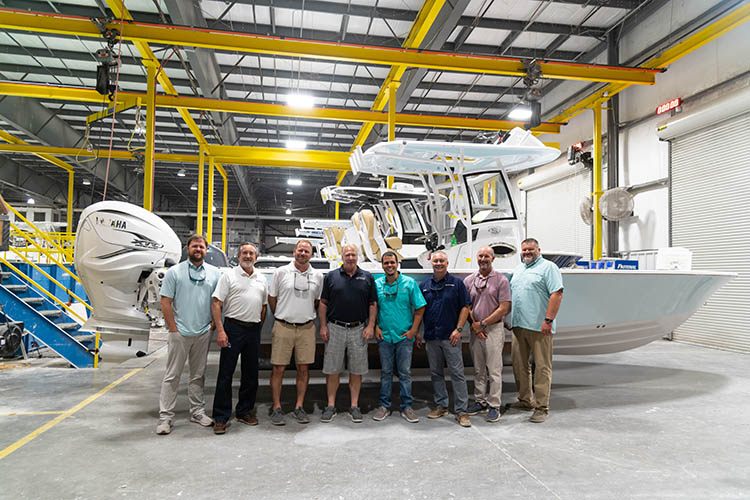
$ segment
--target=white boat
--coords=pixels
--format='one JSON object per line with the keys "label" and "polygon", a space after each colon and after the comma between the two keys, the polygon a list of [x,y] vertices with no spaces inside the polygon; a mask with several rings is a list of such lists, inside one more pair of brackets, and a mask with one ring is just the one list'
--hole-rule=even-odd
{"label": "white boat", "polygon": [[[326,255],[335,267],[342,243],[352,242],[362,250],[361,266],[379,272],[379,255],[390,248],[403,252],[420,264],[422,269],[404,269],[420,281],[428,276],[430,251],[443,247],[449,258],[451,273],[463,276],[475,270],[474,257],[479,247],[489,245],[496,253],[495,269],[509,274],[519,261],[523,229],[506,173],[547,163],[558,157],[560,151],[545,146],[529,133],[516,129],[503,144],[471,144],[395,141],[376,145],[366,152],[357,151],[351,156],[352,170],[373,175],[392,175],[412,188],[399,187],[401,194],[375,188],[349,188],[348,196],[373,196],[379,200],[368,214],[361,211],[354,216],[350,227],[335,228],[335,223],[320,224],[327,237]],[[138,207],[120,202],[101,202],[87,208],[81,216],[76,237],[74,262],[95,310],[85,327],[113,339],[123,339],[131,350],[144,350],[152,323],[159,320],[158,292],[165,265],[179,260],[180,240],[160,218]],[[719,287],[734,277],[735,273],[711,272],[592,270],[563,269],[564,296],[558,316],[554,354],[604,354],[635,348],[669,334],[696,311]],[[324,190],[329,198],[344,197],[348,192],[331,188]],[[544,235],[536,235],[544,252]],[[271,332],[269,323],[263,331]]]}

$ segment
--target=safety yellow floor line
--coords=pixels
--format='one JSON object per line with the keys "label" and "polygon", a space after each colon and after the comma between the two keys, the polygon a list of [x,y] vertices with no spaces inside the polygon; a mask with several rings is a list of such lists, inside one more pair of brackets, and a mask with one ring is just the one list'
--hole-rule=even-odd
{"label": "safety yellow floor line", "polygon": [[34,412],[16,412],[0,413],[0,417],[7,416],[17,416],[40,415],[57,415],[65,413],[65,411],[38,411]]}
{"label": "safety yellow floor line", "polygon": [[104,388],[63,413],[51,421],[28,434],[0,452],[0,460],[17,450],[48,430],[94,401],[107,392],[144,369],[138,368],[129,372]]}

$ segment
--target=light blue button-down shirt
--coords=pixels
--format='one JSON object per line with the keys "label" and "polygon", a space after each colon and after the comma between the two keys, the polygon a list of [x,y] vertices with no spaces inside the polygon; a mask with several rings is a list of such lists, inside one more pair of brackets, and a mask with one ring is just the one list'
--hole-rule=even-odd
{"label": "light blue button-down shirt", "polygon": [[[513,305],[511,313],[511,325],[535,331],[541,331],[551,294],[563,289],[563,283],[560,270],[556,265],[540,256],[534,262],[529,265],[522,263],[514,270],[510,283]],[[557,323],[553,320],[550,332],[555,333]]]}
{"label": "light blue button-down shirt", "polygon": [[381,276],[375,280],[378,298],[378,326],[382,331],[384,340],[394,344],[404,340],[403,334],[412,327],[414,311],[425,306],[426,302],[415,280],[400,273],[398,277],[394,283],[390,284],[386,283],[386,276]]}
{"label": "light blue button-down shirt", "polygon": [[196,336],[201,335],[209,330],[211,321],[211,298],[222,272],[215,266],[205,263],[198,267],[194,266],[188,259],[168,269],[161,287],[161,296],[173,299],[172,307],[179,333],[185,336]]}

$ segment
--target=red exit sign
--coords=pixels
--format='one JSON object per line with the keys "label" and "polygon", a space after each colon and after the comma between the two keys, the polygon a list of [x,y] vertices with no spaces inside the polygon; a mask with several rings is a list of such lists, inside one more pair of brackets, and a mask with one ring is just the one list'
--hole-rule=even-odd
{"label": "red exit sign", "polygon": [[659,115],[674,109],[681,105],[681,98],[676,98],[661,105],[656,108],[656,114]]}

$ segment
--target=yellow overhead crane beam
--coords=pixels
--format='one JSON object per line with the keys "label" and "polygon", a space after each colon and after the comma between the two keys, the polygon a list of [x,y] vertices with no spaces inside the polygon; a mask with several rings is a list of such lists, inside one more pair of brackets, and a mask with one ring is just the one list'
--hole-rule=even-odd
{"label": "yellow overhead crane beam", "polygon": [[[148,76],[152,75],[152,66],[156,65],[159,69],[156,73],[158,81],[166,92],[173,95],[179,94],[167,76],[165,71],[161,70],[158,60],[146,40],[134,40],[133,42],[143,59],[143,64],[149,68]],[[228,179],[225,169],[221,164],[212,160],[212,167],[209,171],[212,177],[215,166],[223,180],[223,196],[222,211],[223,215],[222,234],[222,249],[226,252],[226,230]],[[198,142],[200,146],[205,147],[209,145],[199,128],[186,108],[177,108],[178,112]],[[121,30],[125,20],[132,22],[133,18],[122,0],[107,0],[108,5],[117,18],[121,20],[119,24]],[[150,144],[147,148],[147,154],[150,150],[151,156],[147,155],[148,170],[153,174],[153,149],[155,118],[155,110],[149,105],[148,115],[151,132],[147,133]],[[209,193],[211,208],[213,208],[213,176],[209,181]],[[146,184],[144,188],[144,193],[154,190],[148,177],[144,175]],[[202,219],[202,197],[199,204],[198,217]],[[208,224],[212,224],[213,211],[209,210]],[[202,187],[203,178],[201,174],[200,182]],[[87,123],[94,116],[87,117]],[[156,83],[150,82],[149,86]],[[209,232],[209,244],[211,241]],[[202,191],[198,194],[202,196]],[[203,224],[199,223],[199,227]]]}
{"label": "yellow overhead crane beam", "polygon": [[[409,33],[402,45],[403,48],[417,49],[424,39],[437,16],[445,3],[445,0],[427,0],[421,8]],[[371,107],[371,111],[382,111],[389,99],[389,90],[391,82],[399,82],[408,66],[398,65],[391,68],[380,89]],[[357,146],[363,145],[375,123],[373,122],[365,122],[361,128],[350,150],[354,151]]]}
{"label": "yellow overhead crane beam", "polygon": [[[234,101],[194,97],[163,95],[157,95],[155,99],[157,107],[214,111],[267,116],[278,116],[338,121],[388,123],[388,112],[332,109],[327,108],[293,109],[284,105]],[[524,127],[522,122],[514,121],[411,114],[397,113],[394,118],[397,125],[481,130],[510,130],[514,127]],[[95,90],[91,89],[55,86],[41,84],[0,82],[0,95],[11,95],[38,98],[101,103],[102,96]],[[540,133],[559,133],[560,124],[550,122],[546,122],[531,130]],[[146,98],[146,94],[133,92],[118,92],[118,99]]]}
{"label": "yellow overhead crane beam", "polygon": [[[526,75],[523,59],[446,53],[399,48],[399,49],[273,37],[226,31],[134,22],[128,19],[128,23],[114,22],[108,26],[119,30],[123,39],[138,43],[149,42],[162,44],[274,55],[279,55],[379,65],[418,67],[438,70],[520,76]],[[5,9],[0,9],[0,27],[15,30],[100,38],[99,31],[89,18]],[[541,60],[539,64],[544,78],[636,84],[653,84],[657,70],[547,61]]]}
{"label": "yellow overhead crane beam", "polygon": [[[204,152],[216,162],[249,166],[294,168],[344,172],[350,170],[348,152],[339,152],[308,150],[296,151],[279,148],[271,148],[217,145],[210,145]],[[8,144],[0,143],[0,152],[10,152],[27,154],[90,157],[105,157],[110,154],[109,150],[96,150],[89,151],[84,149],[21,144]],[[154,157],[155,161],[179,163],[200,164],[200,155],[155,153]],[[111,150],[111,157],[115,159],[131,160],[136,159],[131,152],[123,150]]]}
{"label": "yellow overhead crane beam", "polygon": [[[68,172],[68,183],[66,215],[66,234],[72,235],[73,202],[74,182],[74,167],[50,154],[44,153],[33,153],[38,157],[63,169]],[[29,144],[5,131],[0,130],[0,138],[10,144],[17,145],[27,145]],[[74,154],[70,156],[76,156]]]}
{"label": "yellow overhead crane beam", "polygon": [[[664,69],[670,64],[742,24],[750,20],[750,3],[745,4],[727,14],[705,28],[686,38],[682,41],[642,64],[643,67]],[[550,120],[556,123],[565,123],[586,109],[590,108],[595,109],[616,94],[629,87],[629,84],[618,83],[607,85],[590,96],[575,104]]]}

